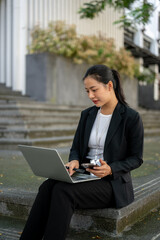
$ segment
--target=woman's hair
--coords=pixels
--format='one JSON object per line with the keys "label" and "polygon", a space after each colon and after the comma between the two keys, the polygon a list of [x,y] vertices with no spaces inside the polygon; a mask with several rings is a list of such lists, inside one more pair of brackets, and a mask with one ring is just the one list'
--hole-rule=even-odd
{"label": "woman's hair", "polygon": [[98,81],[99,82],[106,84],[110,81],[112,81],[115,94],[119,102],[125,105],[128,105],[126,101],[125,102],[125,98],[122,87],[121,86],[120,77],[119,73],[115,70],[113,70],[104,65],[95,65],[91,67],[87,70],[87,71],[83,78],[83,80],[89,76]]}

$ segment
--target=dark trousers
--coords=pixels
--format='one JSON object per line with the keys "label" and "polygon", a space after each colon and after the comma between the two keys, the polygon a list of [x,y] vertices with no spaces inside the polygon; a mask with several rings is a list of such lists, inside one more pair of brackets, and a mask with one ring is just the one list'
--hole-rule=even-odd
{"label": "dark trousers", "polygon": [[42,238],[45,240],[64,240],[66,237],[70,222],[75,209],[92,209],[105,208],[113,206],[113,194],[112,187],[109,181],[105,179],[73,184],[48,179],[40,186],[39,191],[36,198],[27,221],[22,234],[19,240],[42,240]]}

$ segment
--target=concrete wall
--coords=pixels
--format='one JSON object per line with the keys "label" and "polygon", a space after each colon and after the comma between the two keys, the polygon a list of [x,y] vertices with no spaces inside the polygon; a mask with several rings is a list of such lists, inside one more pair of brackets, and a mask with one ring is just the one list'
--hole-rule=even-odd
{"label": "concrete wall", "polygon": [[121,77],[122,86],[125,96],[126,100],[130,107],[132,107],[136,109],[138,106],[138,81],[135,79],[130,79],[124,76]]}
{"label": "concrete wall", "polygon": [[72,63],[71,59],[66,59],[60,56],[56,56],[51,54],[43,53],[41,54],[37,54],[27,55],[26,63],[26,94],[31,96],[38,100],[43,101],[49,101],[55,104],[60,105],[79,105],[81,106],[86,105],[90,105],[90,101],[84,89],[83,83],[82,79],[85,72],[88,67],[86,64],[79,65]]}
{"label": "concrete wall", "polygon": [[[85,64],[79,65],[75,64],[69,59],[60,56],[56,56],[52,54],[43,53],[41,54],[31,54],[27,55],[26,63],[26,94],[38,100],[43,101],[49,101],[55,104],[60,105],[70,105],[87,106],[92,104],[88,97],[86,92],[84,88],[82,79],[89,65]],[[137,108],[137,98],[138,94],[137,89],[137,82],[135,79],[131,80],[123,77],[122,84],[126,97],[126,99],[130,106]]]}

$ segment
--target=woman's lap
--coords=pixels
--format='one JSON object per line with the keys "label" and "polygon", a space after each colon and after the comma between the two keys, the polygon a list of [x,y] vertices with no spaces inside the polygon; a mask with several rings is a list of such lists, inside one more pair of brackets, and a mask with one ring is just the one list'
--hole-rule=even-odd
{"label": "woman's lap", "polygon": [[68,183],[59,181],[55,181],[51,179],[48,179],[41,185],[40,189],[45,186],[45,189],[47,186],[47,189],[53,193],[52,197],[57,197],[54,195],[62,193],[66,196],[70,197],[75,203],[75,208],[84,208],[82,209],[89,208],[103,208],[113,206],[113,194],[112,187],[110,181],[103,179],[72,184],[73,183]]}

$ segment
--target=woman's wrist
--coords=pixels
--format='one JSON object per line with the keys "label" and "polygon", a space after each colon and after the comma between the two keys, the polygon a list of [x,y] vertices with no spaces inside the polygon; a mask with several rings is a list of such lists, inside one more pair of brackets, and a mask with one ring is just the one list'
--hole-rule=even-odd
{"label": "woman's wrist", "polygon": [[108,175],[112,175],[112,170],[110,166],[110,174]]}

